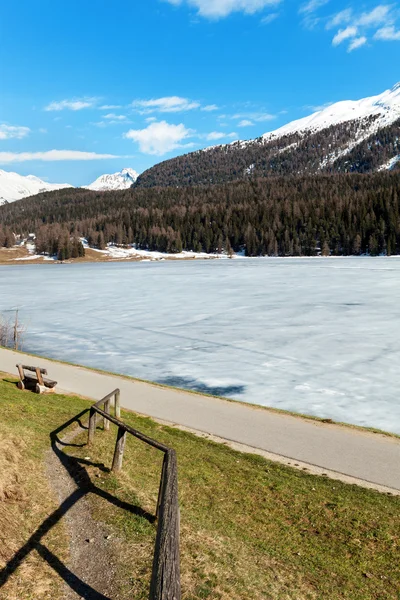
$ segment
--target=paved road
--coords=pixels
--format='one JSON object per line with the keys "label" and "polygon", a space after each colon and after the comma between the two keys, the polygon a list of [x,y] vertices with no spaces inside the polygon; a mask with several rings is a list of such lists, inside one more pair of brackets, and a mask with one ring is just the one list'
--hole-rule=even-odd
{"label": "paved road", "polygon": [[395,490],[400,490],[400,440],[385,436],[334,425],[320,423],[242,404],[155,386],[121,377],[103,374],[84,368],[58,363],[27,355],[22,355],[8,350],[0,349],[0,371],[16,374],[16,363],[21,362],[46,367],[51,378],[57,380],[59,389],[96,399],[100,399],[115,388],[120,388],[122,406],[143,414],[284,457]]}

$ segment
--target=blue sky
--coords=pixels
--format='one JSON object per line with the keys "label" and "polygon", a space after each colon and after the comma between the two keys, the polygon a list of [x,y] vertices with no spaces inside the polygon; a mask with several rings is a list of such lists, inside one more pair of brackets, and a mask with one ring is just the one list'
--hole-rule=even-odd
{"label": "blue sky", "polygon": [[36,0],[3,0],[0,29],[0,168],[38,176],[50,181],[84,185],[101,174],[131,167],[140,172],[161,160],[214,144],[252,138],[306,115],[327,103],[377,94],[393,86],[400,78],[400,2],[380,3],[376,1],[336,0],[159,0]]}

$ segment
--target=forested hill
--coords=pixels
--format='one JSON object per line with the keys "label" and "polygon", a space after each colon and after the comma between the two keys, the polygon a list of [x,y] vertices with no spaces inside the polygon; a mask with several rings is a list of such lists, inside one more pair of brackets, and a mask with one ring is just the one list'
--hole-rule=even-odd
{"label": "forested hill", "polygon": [[383,169],[398,168],[400,164],[396,162],[400,157],[400,119],[385,127],[381,127],[376,115],[361,119],[357,119],[334,125],[315,132],[310,131],[296,132],[277,137],[263,137],[247,142],[238,141],[228,145],[217,146],[177,157],[157,164],[140,175],[135,183],[137,187],[207,185],[257,177],[308,174],[341,173],[349,172],[370,173]]}
{"label": "forested hill", "polygon": [[139,248],[173,252],[183,249],[210,252],[217,250],[236,251],[244,249],[247,255],[314,255],[321,250],[323,254],[400,253],[400,220],[399,215],[400,173],[383,172],[371,175],[349,174],[254,179],[226,184],[188,188],[169,188],[131,189],[115,192],[97,192],[79,189],[68,189],[45,193],[0,207],[0,245],[9,245],[14,234],[25,236],[31,232],[36,232],[39,252],[56,251],[58,240],[67,236],[86,237],[91,245],[101,248],[108,242],[119,244],[135,243]]}

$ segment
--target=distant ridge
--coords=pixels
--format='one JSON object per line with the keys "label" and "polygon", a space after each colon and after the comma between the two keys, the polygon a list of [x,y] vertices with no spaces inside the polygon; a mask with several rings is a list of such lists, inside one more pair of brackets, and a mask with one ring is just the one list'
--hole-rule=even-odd
{"label": "distant ridge", "polygon": [[383,170],[392,170],[400,167],[400,82],[392,88],[378,95],[355,101],[341,101],[326,107],[302,119],[293,121],[256,139],[245,141],[237,141],[227,145],[215,146],[162,162],[147,170],[138,177],[135,187],[203,185],[228,182],[250,177],[263,177],[271,175],[285,175],[316,174],[330,172],[351,172],[368,173]]}
{"label": "distant ridge", "polygon": [[38,194],[38,193],[60,189],[74,187],[68,184],[54,184],[46,182],[32,175],[24,176],[18,174],[14,172],[8,172],[0,169],[0,206],[23,198]]}

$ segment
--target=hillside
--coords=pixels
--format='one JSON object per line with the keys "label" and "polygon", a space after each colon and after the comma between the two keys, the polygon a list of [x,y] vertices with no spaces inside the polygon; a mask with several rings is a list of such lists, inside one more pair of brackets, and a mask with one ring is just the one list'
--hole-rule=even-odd
{"label": "hillside", "polygon": [[[399,498],[336,481],[266,460],[260,456],[240,453],[228,447],[123,410],[121,419],[141,432],[174,448],[178,458],[179,496],[181,512],[181,575],[183,598],[225,600],[257,600],[272,599],[305,600],[320,598],[358,600],[397,599],[399,587],[399,568],[397,553]],[[74,590],[78,596],[144,600],[148,594],[156,525],[153,521],[161,465],[160,454],[128,436],[122,470],[117,476],[109,471],[115,440],[115,425],[110,432],[98,430],[90,452],[87,446],[87,429],[60,450],[50,444],[50,434],[60,427],[59,438],[72,429],[62,429],[78,415],[85,424],[90,403],[82,398],[52,394],[39,396],[17,390],[8,376],[0,380],[0,400],[2,419],[0,426],[1,469],[0,486],[1,510],[0,591],[3,600],[42,598],[61,599]],[[79,521],[83,500],[86,495],[92,520],[102,523],[89,544],[84,534],[74,539],[72,533],[81,527],[86,532],[87,523]],[[70,473],[77,487],[67,488],[69,499],[59,506],[57,479]],[[106,565],[102,561],[105,545],[110,556]],[[86,566],[84,552],[96,558]],[[105,571],[111,580],[105,583],[100,571]],[[55,470],[49,473],[49,460],[54,463]]]}
{"label": "hillside", "polygon": [[0,208],[0,245],[9,246],[14,234],[24,237],[32,231],[37,234],[37,252],[56,252],[60,240],[68,236],[86,238],[90,245],[102,249],[106,243],[123,244],[135,244],[137,248],[173,252],[188,250],[209,252],[220,251],[244,251],[248,256],[269,255],[276,256],[330,254],[336,255],[361,254],[400,254],[400,173],[384,171],[370,175],[350,174],[327,174],[315,176],[255,178],[221,185],[173,188],[130,189],[114,192],[95,192],[79,189],[63,190],[42,194]]}
{"label": "hillside", "polygon": [[194,152],[158,164],[139,175],[135,187],[206,185],[256,177],[350,172],[371,173],[375,171],[397,169],[400,156],[400,84],[378,96],[356,101],[347,101],[334,104],[305,118],[290,123],[251,141],[239,141]]}

